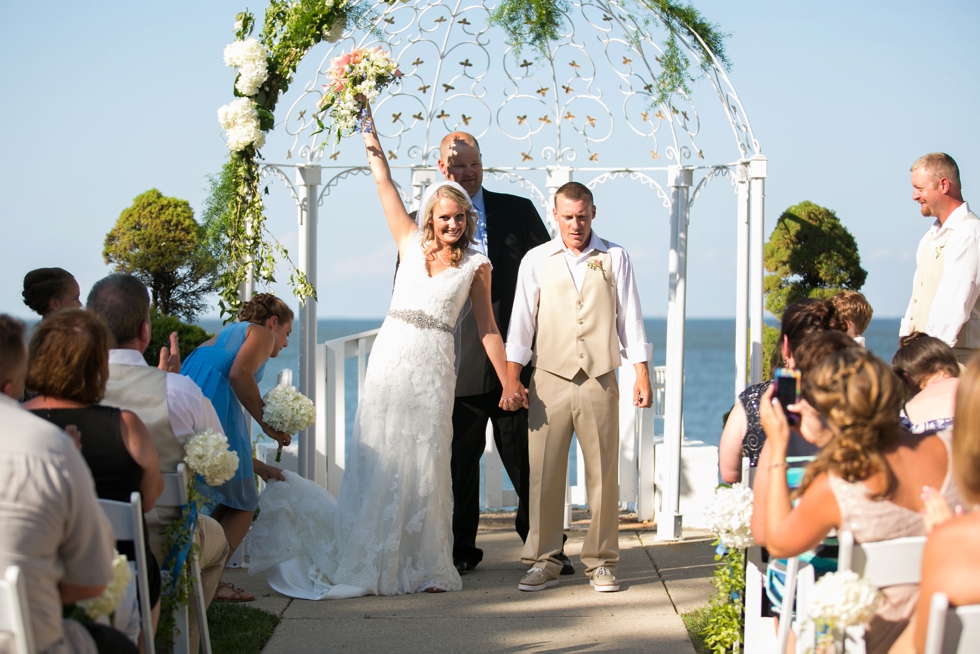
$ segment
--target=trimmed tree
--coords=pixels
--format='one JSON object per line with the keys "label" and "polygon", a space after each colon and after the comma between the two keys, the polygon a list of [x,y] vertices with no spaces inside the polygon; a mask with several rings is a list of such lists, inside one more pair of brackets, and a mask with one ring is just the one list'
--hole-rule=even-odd
{"label": "trimmed tree", "polygon": [[[787,209],[780,217],[764,248],[764,266],[769,273],[764,279],[766,309],[780,320],[787,306],[802,298],[828,299],[843,289],[859,291],[867,279],[867,272],[862,268],[856,240],[832,210],[804,201]],[[776,348],[779,330],[766,326],[764,336],[764,362],[763,379],[769,379],[776,360]]]}
{"label": "trimmed tree", "polygon": [[164,196],[156,188],[135,197],[133,204],[122,212],[116,224],[106,237],[103,254],[106,264],[115,264],[115,271],[133,274],[146,284],[150,292],[153,305],[160,313],[192,321],[207,305],[206,296],[214,292],[218,267],[216,258],[207,246],[205,231],[195,220],[188,201]]}

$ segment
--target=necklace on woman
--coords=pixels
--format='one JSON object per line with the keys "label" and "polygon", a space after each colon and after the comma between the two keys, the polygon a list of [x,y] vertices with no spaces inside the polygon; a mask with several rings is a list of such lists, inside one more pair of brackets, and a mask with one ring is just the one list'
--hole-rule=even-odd
{"label": "necklace on woman", "polygon": [[440,261],[442,261],[445,265],[449,266],[453,265],[451,263],[451,258],[448,262],[442,255],[441,250],[433,253],[434,254],[438,257]]}

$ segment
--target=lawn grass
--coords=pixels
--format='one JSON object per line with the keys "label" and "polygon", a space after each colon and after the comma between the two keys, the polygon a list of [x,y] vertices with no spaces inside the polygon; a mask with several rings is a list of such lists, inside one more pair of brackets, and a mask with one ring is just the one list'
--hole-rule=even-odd
{"label": "lawn grass", "polygon": [[241,604],[222,602],[213,602],[208,609],[208,625],[214,654],[258,654],[271,637],[274,629],[280,620],[279,616]]}
{"label": "lawn grass", "polygon": [[705,606],[680,615],[688,631],[696,651],[700,654],[709,654],[710,651],[705,644],[704,639],[710,613],[710,606]]}

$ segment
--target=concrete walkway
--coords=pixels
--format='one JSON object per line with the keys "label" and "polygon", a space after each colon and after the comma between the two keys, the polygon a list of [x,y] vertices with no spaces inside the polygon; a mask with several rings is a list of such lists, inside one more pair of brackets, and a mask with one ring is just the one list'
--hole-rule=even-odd
{"label": "concrete walkway", "polygon": [[478,542],[486,556],[478,568],[464,576],[462,592],[314,602],[287,598],[270,589],[261,574],[252,577],[245,571],[227,571],[225,579],[254,593],[258,600],[250,605],[276,614],[283,618],[263,652],[278,654],[337,651],[357,653],[394,652],[433,654],[471,652],[674,652],[691,654],[695,651],[679,614],[705,605],[713,591],[710,579],[714,565],[710,534],[686,531],[684,541],[668,544],[655,542],[655,528],[624,523],[621,528],[621,562],[617,573],[623,586],[619,593],[598,593],[592,590],[579,558],[585,527],[577,523],[570,531],[566,549],[579,574],[562,577],[558,587],[535,593],[520,592],[516,587],[525,570],[519,559],[522,543],[509,525],[513,517],[487,515]]}

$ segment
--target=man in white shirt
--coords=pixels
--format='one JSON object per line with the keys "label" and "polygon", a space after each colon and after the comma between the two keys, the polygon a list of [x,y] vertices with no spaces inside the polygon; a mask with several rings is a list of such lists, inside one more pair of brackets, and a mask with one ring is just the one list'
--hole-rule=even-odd
{"label": "man in white shirt", "polygon": [[615,574],[619,558],[618,527],[619,390],[616,375],[623,354],[636,368],[636,381],[632,390],[634,406],[649,407],[653,401],[647,362],[652,358],[652,346],[647,343],[640,304],[628,253],[619,246],[600,239],[590,228],[596,212],[591,191],[583,185],[572,181],[556,191],[554,213],[561,236],[530,250],[521,263],[507,341],[508,377],[503,396],[515,397],[522,368],[533,360],[534,368],[526,401],[529,407],[530,528],[521,559],[529,568],[518,589],[532,592],[557,585],[561,564],[563,514],[568,454],[573,431],[582,447],[592,517],[581,555],[593,588],[601,593],[620,589]]}
{"label": "man in white shirt", "polygon": [[[223,433],[222,425],[212,405],[192,379],[147,365],[143,355],[151,339],[150,302],[146,287],[135,276],[118,273],[104,278],[94,285],[87,299],[87,308],[106,322],[117,344],[109,353],[109,377],[103,404],[133,411],[146,424],[158,453],[162,473],[174,473],[183,459],[183,443],[190,435],[207,430]],[[209,516],[199,515],[194,540],[201,547],[200,562],[205,603],[209,604],[214,597],[230,550],[221,525]],[[161,565],[169,554],[163,551],[162,537],[164,528],[179,516],[176,511],[156,508],[145,515],[151,548]],[[254,461],[257,474],[282,478],[279,469]],[[191,604],[190,633],[192,652],[197,650],[199,635]],[[248,600],[248,593],[228,586],[225,593],[237,601]]]}
{"label": "man in white shirt", "polygon": [[959,170],[955,161],[946,153],[931,153],[919,158],[911,167],[913,192],[913,200],[920,203],[922,215],[936,219],[919,244],[916,257],[917,267],[914,279],[912,296],[900,330],[901,337],[917,330],[941,339],[953,348],[958,360],[965,365],[980,346],[980,224],[980,218],[972,212],[962,196]]}

